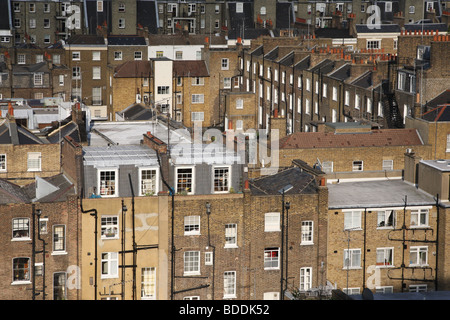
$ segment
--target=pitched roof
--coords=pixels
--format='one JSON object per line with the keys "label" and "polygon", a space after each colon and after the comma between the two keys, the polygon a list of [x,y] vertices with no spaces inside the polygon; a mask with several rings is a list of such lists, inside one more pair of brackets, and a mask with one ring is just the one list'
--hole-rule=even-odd
{"label": "pitched roof", "polygon": [[416,129],[381,129],[379,130],[373,130],[369,132],[353,133],[316,132],[297,132],[287,136],[279,140],[279,149],[293,149],[297,148],[302,149],[327,148],[360,147],[404,146],[424,145]]}
{"label": "pitched roof", "polygon": [[136,61],[128,61],[116,67],[114,77],[119,78],[130,78],[148,76],[151,74],[151,63],[148,61],[142,61],[138,60]]}
{"label": "pitched roof", "polygon": [[173,63],[173,73],[178,76],[203,77],[205,77],[209,76],[209,73],[204,60],[175,60]]}
{"label": "pitched roof", "polygon": [[84,34],[77,34],[79,35],[74,35],[67,39],[66,43],[72,45],[105,45],[105,41],[104,37],[96,35]]}
{"label": "pitched roof", "polygon": [[63,174],[59,174],[57,175],[43,178],[37,177],[35,181],[25,186],[24,190],[32,201],[46,202],[65,201],[68,195],[76,195],[76,191],[73,183]]}
{"label": "pitched roof", "polygon": [[10,203],[26,203],[30,201],[29,197],[27,195],[21,187],[8,181],[4,179],[0,179],[0,202],[1,204]]}
{"label": "pitched roof", "polygon": [[249,181],[249,184],[252,194],[259,195],[275,195],[280,194],[279,191],[289,185],[293,187],[285,192],[285,194],[305,194],[316,193],[317,185],[315,177],[298,167],[290,167],[272,175],[263,176]]}
{"label": "pitched roof", "polygon": [[381,24],[378,29],[377,27],[370,28],[365,24],[357,24],[355,27],[357,33],[400,33],[400,26],[396,24]]}
{"label": "pitched roof", "polygon": [[42,144],[45,142],[25,128],[21,127],[22,126],[16,124],[16,122],[6,118],[0,124],[0,144],[11,144],[15,145],[30,144]]}
{"label": "pitched roof", "polygon": [[147,46],[145,38],[141,36],[131,35],[111,35],[107,37],[108,43],[109,46],[130,45],[137,46],[141,45],[142,46]]}

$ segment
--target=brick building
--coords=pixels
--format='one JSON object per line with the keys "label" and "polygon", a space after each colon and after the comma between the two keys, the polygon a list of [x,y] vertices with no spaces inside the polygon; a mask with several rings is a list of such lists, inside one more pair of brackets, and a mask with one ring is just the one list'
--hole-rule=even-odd
{"label": "brick building", "polygon": [[81,241],[81,219],[74,187],[64,175],[61,174],[43,179],[38,177],[34,182],[22,187],[0,178],[0,190],[1,198],[0,209],[4,223],[2,229],[0,240],[2,244],[0,253],[2,257],[1,298],[8,300],[81,300],[80,281],[80,262],[79,257]]}
{"label": "brick building", "polygon": [[2,131],[0,149],[0,157],[1,163],[0,178],[6,179],[22,185],[28,184],[30,180],[38,176],[43,177],[57,175],[60,171],[59,144],[46,142],[29,131],[16,123],[13,117],[9,116],[1,121]]}
{"label": "brick building", "polygon": [[[275,175],[250,181],[243,193],[223,195],[175,197],[174,242],[175,248],[182,248],[175,255],[174,298],[209,299],[280,299],[281,292],[306,294],[313,292],[317,293],[320,287],[326,285],[326,234],[327,230],[326,213],[327,194],[326,187],[318,186],[316,177],[295,166]],[[285,188],[284,198],[278,191]],[[288,201],[290,206],[284,207]],[[289,263],[284,262],[288,258]]]}

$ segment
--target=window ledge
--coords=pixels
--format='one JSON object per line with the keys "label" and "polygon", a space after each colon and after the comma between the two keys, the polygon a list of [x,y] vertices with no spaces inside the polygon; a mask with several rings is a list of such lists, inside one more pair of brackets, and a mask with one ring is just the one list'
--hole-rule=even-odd
{"label": "window ledge", "polygon": [[227,249],[231,249],[240,248],[236,245],[225,245],[224,248]]}
{"label": "window ledge", "polygon": [[27,241],[31,241],[32,239],[28,237],[22,237],[18,238],[12,238],[11,241],[16,242]]}
{"label": "window ledge", "polygon": [[13,285],[27,285],[33,283],[29,280],[22,280],[20,281],[14,281],[10,284]]}
{"label": "window ledge", "polygon": [[50,254],[53,256],[60,255],[66,255],[68,254],[67,251],[54,251]]}

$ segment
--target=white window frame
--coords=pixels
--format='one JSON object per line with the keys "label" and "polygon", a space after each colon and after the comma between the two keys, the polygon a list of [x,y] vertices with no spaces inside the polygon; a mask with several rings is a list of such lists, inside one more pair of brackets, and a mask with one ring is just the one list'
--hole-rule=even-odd
{"label": "white window frame", "polygon": [[135,51],[134,54],[134,60],[139,60],[139,61],[143,59],[142,51]]}
{"label": "white window frame", "polygon": [[[417,209],[411,209],[411,220],[410,224],[411,228],[418,228],[429,227],[429,209],[425,208],[419,208]],[[420,218],[424,217],[424,221]]]}
{"label": "white window frame", "polygon": [[200,275],[200,251],[185,251],[183,255],[184,262],[183,273],[185,275]]}
{"label": "white window frame", "polygon": [[300,245],[310,245],[314,244],[314,222],[311,220],[306,220],[301,222],[301,241]]}
{"label": "white window frame", "polygon": [[354,249],[344,249],[343,254],[343,268],[346,269],[360,269],[361,267],[361,250],[360,248],[356,248]]}
{"label": "white window frame", "polygon": [[[52,238],[52,253],[53,255],[58,254],[66,254],[66,239],[67,235],[66,230],[66,226],[64,225],[59,224],[57,225],[53,225],[52,230],[53,235]],[[55,231],[56,228],[59,228],[62,227],[63,233],[62,235],[58,235]],[[56,245],[60,245],[60,247],[56,248]]]}
{"label": "white window frame", "polygon": [[238,247],[237,242],[237,236],[238,234],[237,229],[238,227],[236,223],[229,223],[225,224],[225,243],[224,248],[236,248]]}
{"label": "white window frame", "polygon": [[7,155],[5,154],[0,154],[0,172],[6,172],[7,170]]}
{"label": "white window frame", "polygon": [[382,160],[382,170],[385,171],[390,171],[394,170],[393,164],[393,160],[387,159],[389,160]]}
{"label": "white window frame", "polygon": [[344,211],[344,230],[361,230],[362,211],[360,210],[352,210],[348,211]]}
{"label": "white window frame", "polygon": [[[27,241],[31,239],[30,234],[30,220],[29,218],[21,217],[16,217],[11,220],[12,226],[12,232],[11,236],[12,241],[22,241],[26,240]],[[15,236],[15,233],[19,233],[20,234]],[[22,232],[25,231],[27,232]]]}
{"label": "white window frame", "polygon": [[93,66],[92,69],[92,79],[95,80],[101,80],[101,67],[99,66]]}
{"label": "white window frame", "polygon": [[392,209],[387,209],[385,210],[381,210],[377,211],[377,228],[381,229],[385,229],[387,228],[391,229],[395,227],[396,223],[396,211]]}
{"label": "white window frame", "polygon": [[376,266],[379,267],[393,267],[394,265],[394,247],[388,247],[384,248],[377,248],[376,251]]}
{"label": "white window frame", "polygon": [[[108,168],[97,169],[97,189],[99,193],[102,197],[117,197],[119,193],[118,178],[118,169],[116,168],[106,169]],[[114,193],[109,194],[102,192],[101,182],[100,177],[101,179],[101,173],[103,172],[114,172],[114,186],[113,184],[114,189]],[[106,187],[106,183],[104,188],[108,188],[110,187]]]}
{"label": "white window frame", "polygon": [[178,190],[178,171],[181,170],[186,169],[190,169],[191,171],[191,178],[190,176],[191,181],[191,183],[190,181],[191,187],[189,187],[193,190],[187,191],[187,194],[194,194],[195,192],[195,167],[191,166],[181,166],[175,168],[175,193],[181,192],[184,190]]}
{"label": "white window frame", "polygon": [[[278,247],[266,247],[268,248],[264,248],[264,270],[278,270],[280,267],[280,248]],[[274,253],[276,253],[276,257],[273,256]]]}
{"label": "white window frame", "polygon": [[364,171],[364,165],[362,160],[356,160],[352,161],[352,171],[355,172],[360,172]]}
{"label": "white window frame", "polygon": [[74,51],[76,52],[72,52],[72,60],[75,61],[80,61],[80,59],[81,55],[79,51]]}
{"label": "white window frame", "polygon": [[184,216],[184,236],[200,235],[201,220],[199,215],[186,215],[188,216]]}
{"label": "white window frame", "polygon": [[227,58],[222,58],[221,61],[221,70],[229,70],[229,59]]}
{"label": "white window frame", "polygon": [[[118,269],[118,264],[119,262],[118,257],[118,253],[116,252],[102,252],[101,255],[101,279],[116,278],[120,277],[119,276]],[[105,264],[106,266],[106,271],[105,268]]]}
{"label": "white window frame", "polygon": [[310,290],[311,288],[312,290],[312,268],[310,267],[303,267],[301,268],[300,269],[299,285],[299,289],[301,292],[305,292]]}
{"label": "white window frame", "polygon": [[101,240],[119,239],[119,216],[117,215],[102,215],[101,218]]}
{"label": "white window frame", "polygon": [[115,51],[114,54],[114,60],[119,61],[123,59],[122,51]]}
{"label": "white window frame", "polygon": [[20,64],[26,64],[26,55],[24,54],[18,54],[17,57],[17,63]]}
{"label": "white window frame", "polygon": [[410,262],[409,266],[416,266],[423,267],[428,266],[428,246],[411,246],[410,249]]}
{"label": "white window frame", "polygon": [[27,157],[27,171],[30,172],[37,172],[42,170],[42,163],[41,152],[28,152]]}
{"label": "white window frame", "polygon": [[207,265],[213,265],[214,261],[214,255],[212,251],[205,252],[205,256],[204,254],[205,259],[204,264]]}
{"label": "white window frame", "polygon": [[191,99],[191,103],[194,104],[203,104],[204,102],[204,94],[192,94]]}
{"label": "white window frame", "polygon": [[159,169],[155,167],[141,167],[143,168],[139,168],[139,195],[142,196],[146,196],[150,194],[147,192],[143,192],[144,190],[143,185],[144,181],[142,177],[143,170],[144,171],[154,171],[155,173],[155,183],[153,186],[152,194],[158,194],[159,190]]}
{"label": "white window frame", "polygon": [[[216,166],[212,166],[212,183],[213,193],[227,193],[230,191],[231,183],[232,172],[231,171],[231,166],[227,165],[218,165]],[[217,185],[218,189],[223,189],[221,190],[216,190],[216,180],[220,180],[219,176],[216,179],[216,171],[219,170],[225,170],[227,171],[225,179],[225,183],[227,183],[222,185]]]}
{"label": "white window frame", "polygon": [[141,300],[156,300],[156,267],[147,267],[141,269]]}
{"label": "white window frame", "polygon": [[267,232],[277,232],[281,231],[280,220],[280,212],[269,212],[265,214],[264,231]]}
{"label": "white window frame", "polygon": [[224,291],[223,289],[224,294],[223,298],[226,299],[236,298],[236,271],[225,271],[224,274]]}

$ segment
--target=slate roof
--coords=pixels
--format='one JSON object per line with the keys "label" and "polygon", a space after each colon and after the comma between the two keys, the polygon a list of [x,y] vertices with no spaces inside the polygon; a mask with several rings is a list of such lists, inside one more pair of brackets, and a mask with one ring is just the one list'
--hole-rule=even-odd
{"label": "slate roof", "polygon": [[158,18],[156,5],[156,1],[138,0],[136,3],[136,8],[137,16],[136,21],[137,25],[148,28],[150,34],[158,34],[157,24]]}
{"label": "slate roof", "polygon": [[132,78],[139,77],[150,76],[151,72],[151,63],[148,61],[143,61],[139,60],[135,61],[127,61],[120,65],[115,68],[114,77],[119,78]]}
{"label": "slate roof", "polygon": [[288,185],[292,185],[292,189],[285,192],[286,195],[297,194],[307,194],[316,193],[317,189],[317,185],[315,177],[298,167],[290,167],[272,175],[263,176],[249,181],[250,191],[255,195],[280,195],[279,191]]}
{"label": "slate roof", "polygon": [[53,131],[47,136],[47,140],[51,143],[59,143],[66,136],[68,136],[72,138],[75,142],[80,143],[81,141],[79,127],[75,122],[71,121]]}
{"label": "slate roof", "polygon": [[11,203],[26,203],[30,201],[29,197],[27,195],[23,189],[19,186],[8,181],[4,179],[0,179],[0,204]]}
{"label": "slate roof", "polygon": [[[42,179],[50,185],[50,189],[45,191],[46,187],[38,186],[43,189],[38,193],[36,189],[37,181],[29,184],[23,187],[24,191],[31,200],[35,200],[41,202],[50,202],[65,201],[68,195],[75,195],[76,191],[73,183],[63,174],[59,174],[54,176],[42,178],[37,179]],[[39,198],[36,197],[39,196]]]}
{"label": "slate roof", "polygon": [[72,45],[105,45],[105,41],[104,37],[96,35],[86,34],[77,34],[79,35],[74,35],[67,39],[66,43]]}
{"label": "slate roof", "polygon": [[21,127],[22,126],[16,124],[15,121],[11,121],[6,118],[0,124],[0,144],[11,144],[15,145],[30,144],[42,144],[45,142],[25,128]]}
{"label": "slate roof", "polygon": [[[205,45],[205,37],[208,36],[204,34],[200,34],[190,35],[186,36],[182,34],[167,35],[161,34],[153,34],[149,36],[149,46],[160,46],[167,45],[167,46],[174,45]],[[227,43],[226,39],[222,36],[210,36],[209,39],[209,45],[226,45]]]}
{"label": "slate roof", "polygon": [[356,24],[355,27],[357,33],[400,33],[401,30],[399,25],[395,24],[382,24],[381,23],[380,28],[370,28],[365,24]]}
{"label": "slate roof", "polygon": [[147,44],[145,38],[141,36],[131,35],[111,35],[107,37],[108,45],[109,46],[120,46],[125,45],[142,46],[146,46]]}
{"label": "slate roof", "polygon": [[423,114],[423,119],[429,121],[450,121],[450,89],[443,92],[431,100],[427,102],[428,111]]}
{"label": "slate roof", "polygon": [[336,62],[333,60],[327,59],[325,59],[323,60],[311,68],[309,70],[314,73],[318,73],[327,74],[334,70]]}
{"label": "slate roof", "polygon": [[0,1],[0,29],[5,30],[10,30],[10,21],[9,16],[10,18],[9,5],[8,1]]}
{"label": "slate roof", "polygon": [[153,111],[148,107],[142,104],[133,104],[128,107],[120,112],[119,112],[125,120],[151,120],[153,117]]}
{"label": "slate roof", "polygon": [[373,130],[369,132],[353,133],[317,132],[297,132],[287,136],[279,140],[279,149],[292,149],[296,148],[303,149],[326,148],[361,147],[405,146],[423,145],[422,141],[416,129],[382,129],[378,130]]}
{"label": "slate roof", "polygon": [[178,76],[182,76],[199,77],[208,77],[209,73],[206,64],[204,60],[175,60],[173,63],[173,73]]}
{"label": "slate roof", "polygon": [[371,71],[367,71],[352,82],[353,85],[358,86],[364,88],[368,88],[372,86],[373,85],[372,78],[372,73]]}

